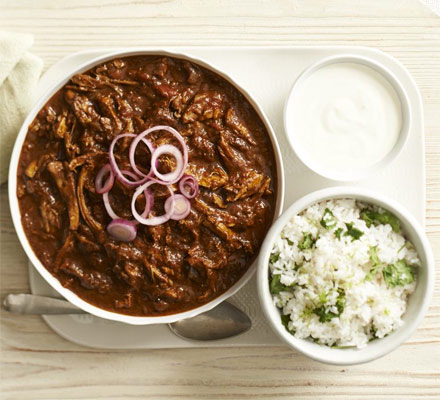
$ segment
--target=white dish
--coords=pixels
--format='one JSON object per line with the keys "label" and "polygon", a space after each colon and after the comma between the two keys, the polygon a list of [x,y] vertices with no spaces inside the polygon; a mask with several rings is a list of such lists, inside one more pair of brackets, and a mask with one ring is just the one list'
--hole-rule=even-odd
{"label": "white dish", "polygon": [[135,325],[160,324],[171,323],[182,319],[189,318],[210,310],[234,294],[248,282],[256,270],[256,261],[252,264],[238,281],[225,292],[208,303],[188,311],[169,315],[153,317],[131,316],[108,311],[97,307],[85,301],[70,290],[62,286],[60,282],[45,268],[33,251],[23,230],[17,196],[17,168],[23,143],[26,137],[29,125],[46,102],[63,86],[68,82],[72,75],[86,71],[95,66],[113,58],[140,55],[157,55],[175,57],[193,62],[215,72],[229,82],[240,91],[254,108],[265,125],[274,149],[277,174],[277,183],[276,204],[274,212],[274,219],[279,216],[283,208],[284,192],[284,175],[282,158],[276,136],[265,114],[259,105],[246,90],[235,83],[233,79],[226,74],[207,62],[179,52],[172,52],[159,49],[145,49],[138,48],[115,51],[109,51],[102,55],[94,57],[58,77],[56,81],[46,88],[43,95],[37,102],[26,118],[18,135],[15,143],[11,158],[9,176],[9,198],[12,218],[19,240],[31,262],[42,276],[55,290],[72,303],[85,311],[98,317]]}
{"label": "white dish", "polygon": [[[323,58],[307,68],[302,72],[293,85],[284,107],[284,126],[287,137],[292,148],[296,155],[305,165],[318,174],[326,178],[336,181],[352,181],[359,180],[372,175],[381,171],[389,165],[400,153],[404,147],[408,139],[411,128],[412,114],[411,106],[406,91],[394,73],[381,63],[374,60],[369,57],[352,54],[342,54]],[[294,114],[293,110],[302,85],[310,77],[317,71],[324,67],[339,63],[353,63],[362,65],[371,68],[385,78],[391,85],[400,100],[402,124],[401,125],[400,133],[394,146],[388,154],[379,161],[369,167],[356,169],[351,162],[348,167],[343,171],[337,169],[327,168],[311,156],[301,144],[298,136],[295,131]]]}
{"label": "white dish", "polygon": [[[432,251],[423,229],[411,213],[397,202],[378,193],[361,188],[349,187],[334,187],[317,191],[302,197],[289,207],[270,229],[263,243],[260,253],[258,264],[257,283],[259,298],[264,312],[274,330],[289,346],[318,361],[339,365],[350,365],[364,363],[382,357],[393,350],[410,337],[420,323],[428,308],[433,291],[434,285],[435,266]],[[296,338],[286,330],[281,321],[280,311],[273,303],[272,296],[269,290],[269,259],[275,238],[277,238],[288,221],[311,205],[328,199],[345,199],[343,198],[357,199],[369,204],[374,204],[392,212],[401,222],[402,231],[412,243],[417,251],[422,264],[418,270],[417,285],[414,293],[409,297],[405,314],[403,315],[404,325],[384,338],[372,341],[363,349],[339,349],[317,344],[309,340]]]}
{"label": "white dish", "polygon": [[[425,215],[425,198],[423,113],[420,95],[414,81],[405,68],[394,58],[382,52],[372,48],[350,46],[346,47],[284,47],[198,47],[173,49],[178,52],[184,51],[213,62],[251,92],[264,108],[277,135],[285,164],[286,178],[285,202],[288,206],[305,194],[332,185],[331,181],[317,175],[302,164],[293,153],[283,132],[283,104],[293,83],[304,69],[324,57],[343,53],[364,55],[382,63],[397,76],[408,93],[413,112],[413,122],[408,144],[394,163],[372,179],[366,179],[357,185],[376,190],[402,202],[423,226]],[[135,326],[102,319],[93,315],[71,316],[42,316],[54,331],[66,339],[78,344],[95,348],[118,349],[139,349],[250,346],[266,346],[283,345],[282,341],[273,331],[263,314],[259,303],[254,276],[245,286],[228,300],[248,314],[252,321],[252,328],[244,334],[220,341],[198,343],[181,339],[172,334],[166,324]],[[39,90],[40,95],[57,80],[90,59],[108,52],[105,48],[72,54],[53,65],[40,81]],[[31,293],[45,295],[57,294],[45,281],[33,266],[29,266]]]}

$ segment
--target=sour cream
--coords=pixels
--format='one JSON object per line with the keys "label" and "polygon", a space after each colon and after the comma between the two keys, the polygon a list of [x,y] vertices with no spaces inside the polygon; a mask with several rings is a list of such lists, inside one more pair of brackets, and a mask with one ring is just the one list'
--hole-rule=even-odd
{"label": "sour cream", "polygon": [[290,131],[295,137],[295,143],[309,160],[322,169],[330,169],[336,171],[342,171],[367,168],[384,159],[396,144],[402,127],[402,112],[399,98],[395,90],[385,77],[370,67],[358,63],[342,62],[323,66],[309,75],[295,90],[294,97],[288,106],[291,107],[292,116],[290,120],[293,125]]}

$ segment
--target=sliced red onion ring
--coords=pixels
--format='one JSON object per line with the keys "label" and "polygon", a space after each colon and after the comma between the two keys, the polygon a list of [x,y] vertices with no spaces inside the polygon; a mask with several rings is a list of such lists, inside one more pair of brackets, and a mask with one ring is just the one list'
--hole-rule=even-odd
{"label": "sliced red onion ring", "polygon": [[[176,220],[180,220],[186,218],[190,212],[191,208],[190,201],[184,196],[180,194],[176,194],[174,197],[174,208],[171,215],[170,219]],[[166,212],[169,212],[171,207],[171,198],[168,198],[165,203],[164,207]]]}
{"label": "sliced red onion ring", "polygon": [[114,239],[127,242],[132,241],[136,238],[137,232],[136,222],[118,218],[113,220],[107,227],[108,232]]}
{"label": "sliced red onion ring", "polygon": [[[105,164],[100,170],[97,175],[95,181],[95,187],[96,193],[101,194],[105,193],[110,191],[113,186],[115,178],[111,167],[110,164]],[[104,183],[103,182],[104,177],[106,177],[107,175],[107,177]]]}
{"label": "sliced red onion ring", "polygon": [[103,194],[103,200],[105,208],[108,214],[112,220],[119,219],[121,219],[113,210],[110,204],[109,197],[108,198],[109,193],[107,192]]}
{"label": "sliced red onion ring", "polygon": [[[150,190],[145,189],[144,193],[146,200],[146,205],[144,211],[141,215],[142,217],[146,218],[148,214],[149,214],[154,203],[154,198]],[[118,219],[123,219],[117,215],[113,210],[110,203],[109,198],[109,193],[107,192],[103,194],[103,199],[104,205],[108,214],[113,220]],[[121,170],[122,174],[126,175],[134,179],[138,178],[133,172],[125,170]]]}
{"label": "sliced red onion ring", "polygon": [[124,184],[128,186],[137,186],[144,183],[149,177],[144,177],[135,181],[131,181],[124,177],[116,162],[114,154],[114,149],[116,142],[120,139],[124,137],[133,137],[137,139],[135,134],[128,133],[124,133],[119,135],[114,138],[110,146],[109,153],[109,159],[110,165],[112,169],[118,180],[119,180]]}
{"label": "sliced red onion ring", "polygon": [[160,216],[155,216],[146,218],[138,213],[135,206],[138,196],[143,192],[150,186],[158,182],[156,182],[151,180],[138,187],[133,196],[131,205],[132,213],[136,220],[140,223],[151,226],[163,224],[169,220],[172,214],[174,207],[174,193],[170,185],[166,185],[170,193],[171,202],[170,209]]}
{"label": "sliced red onion ring", "polygon": [[[150,128],[139,134],[136,137],[131,144],[130,151],[134,154],[136,147],[141,140],[150,133],[155,131],[164,130],[172,134],[179,142],[183,150],[182,155],[183,153],[183,165],[182,170],[180,175],[179,175],[172,181],[163,182],[157,181],[157,183],[167,184],[171,184],[175,183],[180,180],[183,175],[188,163],[188,150],[185,142],[183,138],[177,130],[171,127],[163,125],[159,125],[154,127]],[[152,166],[156,167],[155,163],[151,161]]]}
{"label": "sliced red onion ring", "polygon": [[[154,172],[155,176],[164,182],[177,182],[179,176],[181,176],[184,169],[183,158],[181,152],[173,145],[166,144],[158,147],[154,152],[152,156],[151,163],[151,170]],[[172,155],[176,160],[176,166],[174,171],[164,174],[160,173],[157,169],[157,162],[160,156],[165,154]]]}
{"label": "sliced red onion ring", "polygon": [[[179,189],[180,191],[186,198],[191,199],[197,196],[197,195],[199,191],[199,187],[198,183],[194,177],[190,175],[186,175],[181,178],[181,179],[179,183]],[[189,186],[189,190],[187,189]]]}
{"label": "sliced red onion ring", "polygon": [[[135,152],[138,142],[133,146],[134,140],[130,146],[129,153],[129,158],[130,164],[133,170],[139,175],[143,177],[150,177],[153,173],[150,166],[150,170],[148,174],[143,173],[136,165],[135,160]],[[144,138],[143,137],[142,142],[146,144],[151,154],[152,155],[154,151],[154,147],[150,141]]]}

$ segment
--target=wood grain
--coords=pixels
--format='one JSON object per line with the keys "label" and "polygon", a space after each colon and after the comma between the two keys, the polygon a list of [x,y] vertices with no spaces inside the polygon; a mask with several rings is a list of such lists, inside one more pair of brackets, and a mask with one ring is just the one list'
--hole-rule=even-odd
{"label": "wood grain", "polygon": [[[118,0],[82,0],[72,1],[50,0],[0,0],[0,29],[32,33],[36,36],[33,51],[44,59],[46,68],[64,56],[86,48],[150,45],[240,46],[245,45],[360,45],[377,47],[398,58],[413,75],[422,93],[425,114],[427,211],[426,228],[438,264],[440,256],[440,19],[415,0],[396,1],[388,0],[304,0],[300,1],[274,0],[253,1],[249,0],[160,0],[140,1]],[[1,376],[0,397],[6,399],[142,399],[244,399],[248,398],[277,399],[292,397],[308,399],[440,399],[440,276],[438,272],[433,301],[421,326],[410,340],[388,356],[369,364],[352,367],[336,367],[319,364],[283,347],[191,350],[113,351],[104,352],[81,347],[68,342],[54,334],[39,317],[15,317],[1,311]],[[15,234],[9,213],[6,185],[0,188],[0,217],[1,247],[0,291],[2,299],[7,292],[28,292],[27,261]]]}

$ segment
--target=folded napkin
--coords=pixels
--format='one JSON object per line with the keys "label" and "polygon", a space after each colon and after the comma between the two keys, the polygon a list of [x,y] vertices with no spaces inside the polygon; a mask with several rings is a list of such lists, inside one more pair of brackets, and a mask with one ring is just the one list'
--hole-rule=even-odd
{"label": "folded napkin", "polygon": [[42,70],[43,64],[41,59],[28,52],[33,43],[33,38],[31,35],[8,32],[0,32],[0,184],[7,180],[9,162],[12,149],[15,139],[25,118],[33,103],[37,84]]}

